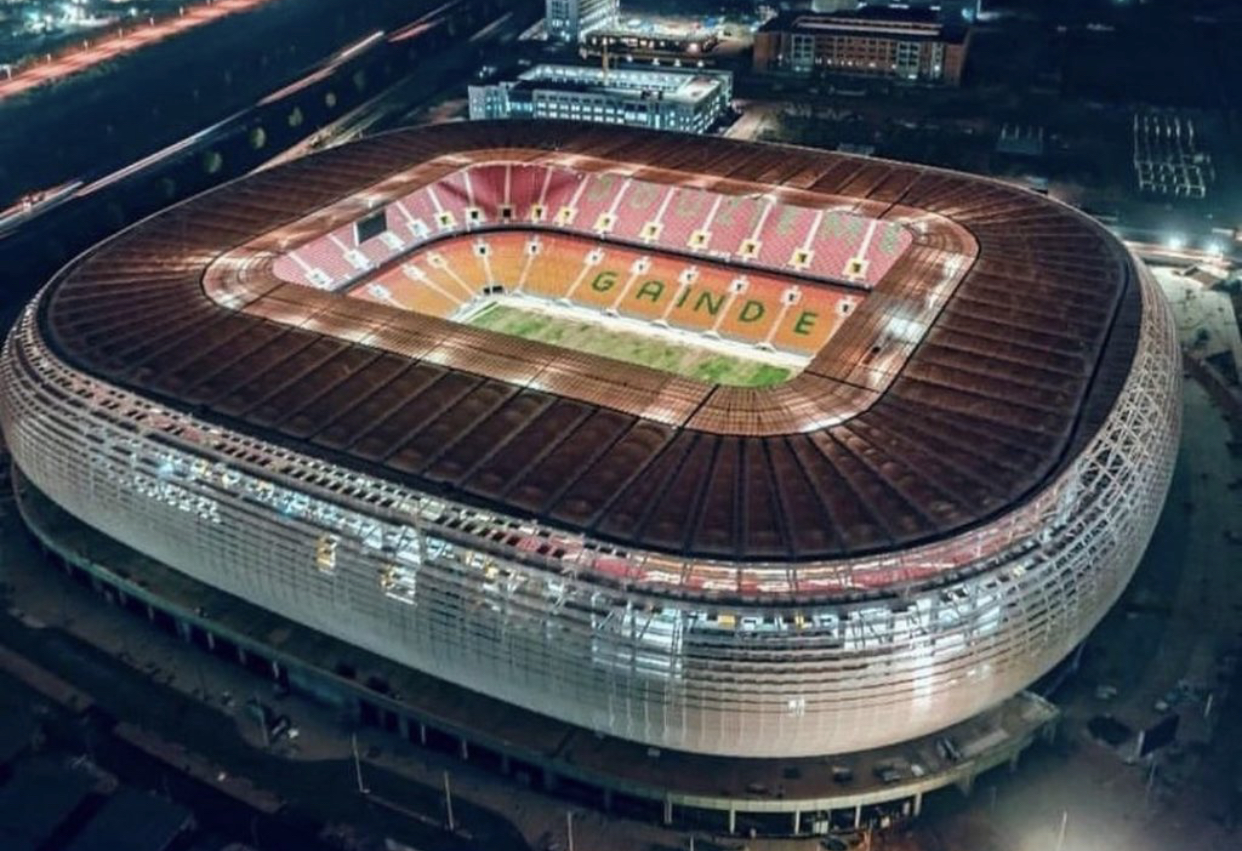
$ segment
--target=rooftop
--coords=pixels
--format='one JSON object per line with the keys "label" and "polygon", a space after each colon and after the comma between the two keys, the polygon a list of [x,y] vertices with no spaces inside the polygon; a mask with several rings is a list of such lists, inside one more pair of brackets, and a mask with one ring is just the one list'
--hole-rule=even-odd
{"label": "rooftop", "polygon": [[768,21],[761,27],[760,32],[788,32],[812,34],[851,34],[893,37],[908,41],[937,40],[959,43],[965,39],[969,28],[961,24],[943,22],[931,8],[904,9],[885,7],[865,7],[855,10],[819,14],[800,12],[786,12]]}

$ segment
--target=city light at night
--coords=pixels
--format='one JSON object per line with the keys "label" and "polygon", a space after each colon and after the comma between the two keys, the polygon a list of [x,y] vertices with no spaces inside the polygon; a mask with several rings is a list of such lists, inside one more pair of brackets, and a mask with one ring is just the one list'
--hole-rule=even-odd
{"label": "city light at night", "polygon": [[1242,511],[1242,3],[1207,0],[0,0],[0,851],[1235,851],[1242,846]]}

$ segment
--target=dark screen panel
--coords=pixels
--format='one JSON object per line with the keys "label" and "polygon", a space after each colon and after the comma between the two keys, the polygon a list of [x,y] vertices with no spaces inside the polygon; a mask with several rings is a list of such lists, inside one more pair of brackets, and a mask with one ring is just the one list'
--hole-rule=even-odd
{"label": "dark screen panel", "polygon": [[385,211],[382,209],[377,212],[368,215],[355,223],[355,236],[356,244],[360,245],[370,239],[377,237],[387,229]]}

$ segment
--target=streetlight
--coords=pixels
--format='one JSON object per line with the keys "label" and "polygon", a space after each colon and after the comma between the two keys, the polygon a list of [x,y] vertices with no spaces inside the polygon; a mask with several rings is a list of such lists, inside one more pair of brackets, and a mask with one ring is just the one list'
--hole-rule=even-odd
{"label": "streetlight", "polygon": [[1064,842],[1065,838],[1068,820],[1068,810],[1063,810],[1056,846],[1056,851],[1063,851]]}
{"label": "streetlight", "polygon": [[455,832],[456,828],[456,824],[453,809],[449,773],[446,769],[443,773],[443,783],[445,798],[447,821],[449,832]]}
{"label": "streetlight", "polygon": [[369,789],[364,783],[356,733],[351,733],[351,746],[355,772],[356,781],[359,793],[365,795],[369,794]]}

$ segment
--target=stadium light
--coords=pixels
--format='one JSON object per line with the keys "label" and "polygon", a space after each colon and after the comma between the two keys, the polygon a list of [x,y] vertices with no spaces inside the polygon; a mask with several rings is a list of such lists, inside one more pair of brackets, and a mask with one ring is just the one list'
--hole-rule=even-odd
{"label": "stadium light", "polygon": [[1175,251],[1180,251],[1184,249],[1186,244],[1185,238],[1180,235],[1171,235],[1166,238],[1165,244],[1168,249]]}
{"label": "stadium light", "polygon": [[1217,242],[1212,242],[1207,245],[1206,252],[1214,257],[1222,257],[1224,252],[1222,245]]}

